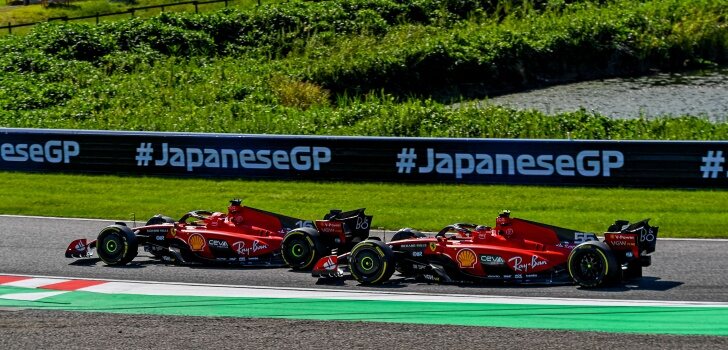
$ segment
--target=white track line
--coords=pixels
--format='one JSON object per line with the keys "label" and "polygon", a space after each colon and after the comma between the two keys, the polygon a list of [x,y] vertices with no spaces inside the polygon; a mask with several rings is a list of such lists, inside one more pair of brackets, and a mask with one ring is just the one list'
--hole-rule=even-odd
{"label": "white track line", "polygon": [[66,291],[55,291],[53,292],[43,292],[21,293],[16,293],[0,295],[0,299],[16,300],[25,301],[35,301],[46,298],[62,294],[67,293]]}
{"label": "white track line", "polygon": [[16,281],[3,284],[1,285],[5,286],[22,287],[29,288],[36,288],[47,285],[69,281],[71,279],[64,279],[49,277],[40,277],[36,278],[33,278],[25,280]]}
{"label": "white track line", "polygon": [[[270,298],[279,299],[288,298],[321,299],[336,301],[363,301],[432,302],[466,303],[475,304],[540,305],[583,306],[595,307],[599,306],[658,307],[709,307],[728,308],[728,303],[718,302],[667,301],[651,300],[586,299],[568,298],[526,297],[480,295],[423,293],[380,291],[360,291],[329,289],[220,285],[112,280],[104,280],[106,283],[79,289],[81,291],[110,294],[173,296],[257,298]],[[66,277],[56,279],[48,276],[14,275],[43,280],[47,284],[70,279]],[[74,278],[78,280],[89,280],[84,278]]]}

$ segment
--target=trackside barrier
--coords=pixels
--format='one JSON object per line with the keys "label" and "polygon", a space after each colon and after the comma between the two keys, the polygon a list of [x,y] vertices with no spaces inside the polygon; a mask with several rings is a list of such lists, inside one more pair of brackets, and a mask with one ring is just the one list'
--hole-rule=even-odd
{"label": "trackside barrier", "polygon": [[728,188],[728,142],[668,141],[607,141],[407,138],[296,136],[62,130],[0,128],[0,171],[17,171],[149,175],[184,177],[215,177],[330,181],[335,180],[362,181],[570,185],[698,188]]}

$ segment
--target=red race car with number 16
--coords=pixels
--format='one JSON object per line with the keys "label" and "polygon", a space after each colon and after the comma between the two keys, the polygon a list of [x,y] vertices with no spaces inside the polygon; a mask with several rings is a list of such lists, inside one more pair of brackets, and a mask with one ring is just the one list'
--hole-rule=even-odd
{"label": "red race car with number 16", "polygon": [[414,277],[419,280],[446,283],[501,282],[524,283],[574,283],[583,287],[599,287],[609,283],[642,276],[642,268],[651,264],[651,253],[655,251],[658,228],[650,226],[646,220],[631,224],[626,221],[619,220],[609,227],[602,242],[593,234],[510,217],[510,211],[504,211],[497,218],[495,228],[466,224],[455,224],[447,226],[433,237],[428,237],[413,229],[403,229],[397,232],[389,243],[369,239],[355,245],[350,253],[325,257],[319,260],[312,271],[313,277],[328,278],[340,278],[344,276],[339,265],[347,263],[352,277],[363,284],[378,284],[387,281],[396,270],[406,277]]}

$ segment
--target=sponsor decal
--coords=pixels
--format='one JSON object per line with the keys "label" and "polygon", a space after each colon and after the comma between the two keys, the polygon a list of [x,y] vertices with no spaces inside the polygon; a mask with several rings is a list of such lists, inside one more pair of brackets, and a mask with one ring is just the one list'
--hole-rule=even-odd
{"label": "sponsor decal", "polygon": [[430,242],[429,245],[429,249],[434,252],[435,251],[437,246],[436,242]]}
{"label": "sponsor decal", "polygon": [[460,268],[474,268],[475,264],[477,260],[475,252],[472,250],[467,248],[465,249],[461,249],[456,255],[456,260],[458,263]]}
{"label": "sponsor decal", "polygon": [[577,245],[566,241],[564,241],[557,244],[556,243],[556,247],[567,248],[572,249]]}
{"label": "sponsor decal", "polygon": [[643,242],[651,242],[655,240],[655,236],[652,229],[647,230],[643,228],[642,228],[640,232],[640,241]]}
{"label": "sponsor decal", "polygon": [[422,275],[424,279],[432,281],[436,281],[436,282],[440,281],[440,280],[439,276],[437,276],[430,274],[424,274]]}
{"label": "sponsor decal", "polygon": [[155,236],[155,239],[158,241],[163,241],[165,240],[165,236]]}
{"label": "sponsor decal", "polygon": [[412,257],[419,257],[423,256],[423,252],[421,251],[412,251],[411,253]]}
{"label": "sponsor decal", "polygon": [[174,228],[170,230],[170,233],[172,237],[175,237],[177,233],[177,232],[176,228]]}
{"label": "sponsor decal", "polygon": [[319,231],[326,233],[338,233],[343,232],[343,222],[337,221],[318,221],[317,220],[316,225],[318,227]]}
{"label": "sponsor decal", "polygon": [[157,228],[158,229],[150,229],[146,231],[147,233],[154,234],[165,234],[170,231],[168,230],[170,229],[163,228],[165,229],[161,229]]}
{"label": "sponsor decal", "polygon": [[247,256],[258,251],[269,248],[267,247],[269,246],[257,240],[255,240],[250,247],[247,247],[245,241],[238,241],[233,244],[233,249],[240,255]]}
{"label": "sponsor decal", "polygon": [[330,257],[329,257],[323,266],[325,270],[332,270],[336,269],[336,265]]}
{"label": "sponsor decal", "polygon": [[403,248],[408,248],[423,249],[427,247],[427,244],[421,243],[417,244],[404,244],[400,246]]}
{"label": "sponsor decal", "polygon": [[503,258],[497,255],[482,255],[481,254],[480,259],[481,264],[485,265],[496,266],[501,266],[505,265],[505,262]]}
{"label": "sponsor decal", "polygon": [[192,251],[201,251],[204,249],[205,245],[205,240],[203,236],[199,234],[195,233],[194,233],[189,236],[188,241],[189,246]]}
{"label": "sponsor decal", "polygon": [[369,229],[370,225],[370,222],[366,219],[368,218],[357,217],[357,221],[355,229],[358,230],[365,230]]}
{"label": "sponsor decal", "polygon": [[216,248],[225,249],[229,248],[228,244],[227,242],[223,240],[210,239],[209,238],[208,243],[211,248]]}
{"label": "sponsor decal", "polygon": [[526,274],[525,277],[528,278],[535,278],[539,275],[535,274]]}
{"label": "sponsor decal", "polygon": [[85,244],[81,241],[80,241],[75,245],[74,249],[79,252],[81,252],[85,250]]}
{"label": "sponsor decal", "polygon": [[617,247],[632,247],[636,246],[636,236],[632,235],[616,234],[608,234],[606,241],[611,245]]}
{"label": "sponsor decal", "polygon": [[534,269],[540,266],[548,264],[548,261],[538,256],[534,255],[530,257],[530,261],[526,261],[525,264],[523,258],[519,256],[514,257],[508,260],[509,265],[514,271],[519,272],[526,272]]}
{"label": "sponsor decal", "polygon": [[486,278],[490,278],[499,279],[503,277],[500,275],[487,275]]}

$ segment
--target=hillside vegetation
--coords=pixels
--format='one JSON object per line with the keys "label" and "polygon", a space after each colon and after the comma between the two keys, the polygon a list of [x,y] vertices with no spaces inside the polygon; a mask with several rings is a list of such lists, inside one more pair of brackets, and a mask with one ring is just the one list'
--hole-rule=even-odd
{"label": "hillside vegetation", "polygon": [[[717,65],[728,63],[728,0],[618,0],[610,1],[546,0],[340,0],[271,4],[252,9],[230,9],[202,14],[166,13],[150,19],[136,19],[99,25],[55,24],[40,25],[28,35],[0,38],[0,127],[27,127],[293,134],[562,138],[568,133],[577,138],[630,139],[728,139],[728,125],[696,117],[616,120],[584,111],[549,116],[535,111],[518,111],[496,106],[477,106],[466,101],[490,94],[568,81]],[[458,108],[450,107],[451,102],[461,102]]]}

